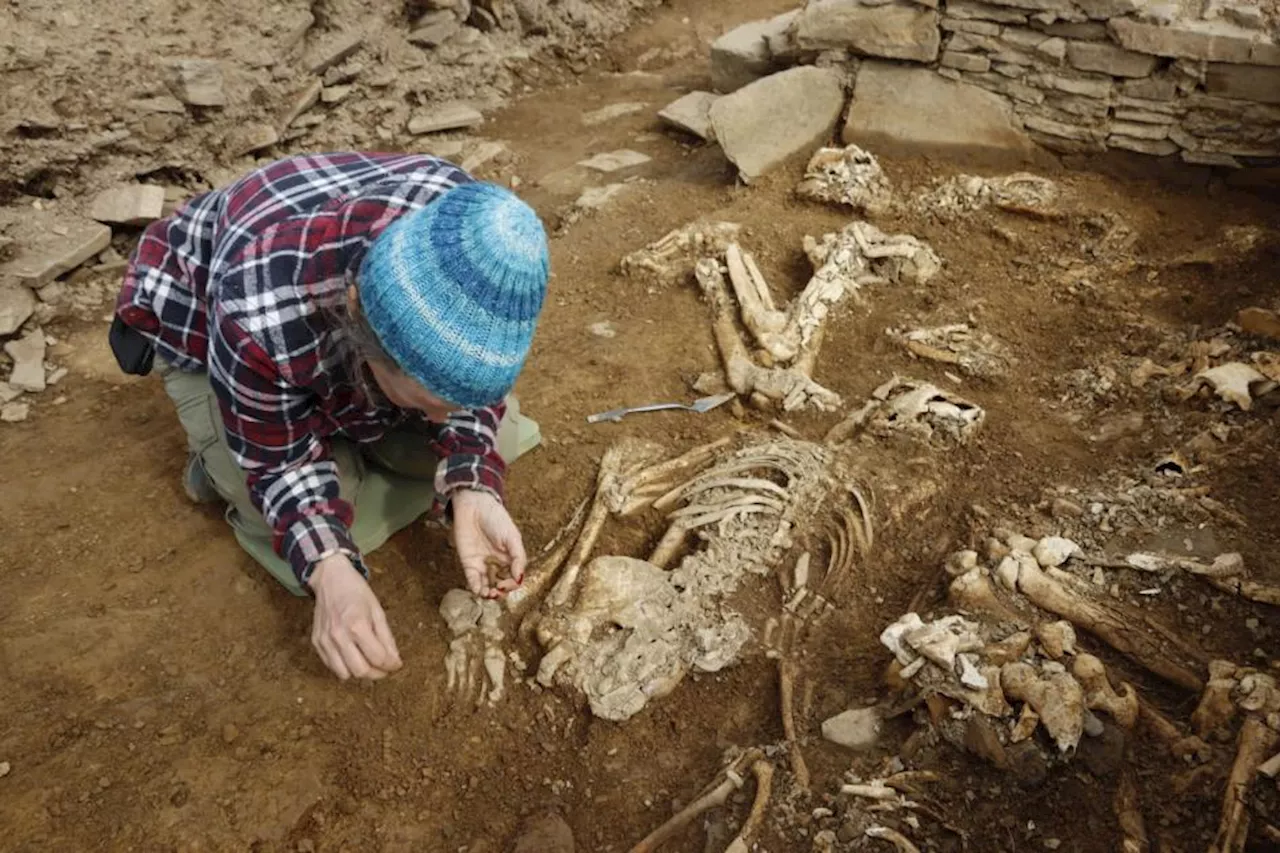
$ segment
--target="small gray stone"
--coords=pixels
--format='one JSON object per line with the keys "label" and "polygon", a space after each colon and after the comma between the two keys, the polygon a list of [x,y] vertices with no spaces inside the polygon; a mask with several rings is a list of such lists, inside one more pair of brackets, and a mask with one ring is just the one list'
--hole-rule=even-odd
{"label": "small gray stone", "polygon": [[364,38],[361,33],[353,31],[338,34],[327,39],[320,44],[308,55],[305,64],[311,74],[319,75],[353,55],[363,44]]}
{"label": "small gray stone", "polygon": [[19,243],[20,249],[18,256],[6,263],[0,263],[0,279],[7,275],[18,279],[19,284],[34,288],[38,288],[87,261],[110,245],[111,227],[86,218],[40,214],[30,217],[31,236]]}
{"label": "small gray stone", "polygon": [[749,181],[762,175],[790,157],[813,148],[829,139],[844,107],[845,98],[841,75],[833,70],[814,67],[798,67],[762,79],[716,101],[709,111],[716,137],[729,160],[737,166],[743,179]]}
{"label": "small gray stone", "polygon": [[626,102],[624,103],[612,104],[593,111],[582,114],[581,119],[583,126],[592,127],[607,123],[624,116],[644,110],[648,105],[642,102]]}
{"label": "small gray stone", "polygon": [[710,109],[719,96],[709,92],[695,91],[683,96],[670,104],[658,113],[659,118],[671,126],[687,132],[707,141],[714,140],[714,131],[710,117]]}
{"label": "small gray stone", "polygon": [[850,749],[861,751],[874,747],[879,738],[882,722],[881,711],[875,707],[858,709],[850,709],[823,722],[821,728],[823,737],[827,740]]}
{"label": "small gray stone", "polygon": [[35,308],[35,299],[31,291],[27,288],[17,284],[0,282],[0,336],[6,336],[14,334],[31,315]]}
{"label": "small gray stone", "polygon": [[170,85],[175,96],[180,100],[193,106],[212,107],[219,107],[226,104],[226,97],[223,87],[223,76],[219,63],[214,60],[188,58],[176,60],[171,67]]}
{"label": "small gray stone", "polygon": [[[25,421],[29,415],[30,407],[28,403],[22,402],[12,402],[0,406],[0,421],[8,423],[15,423]],[[2,763],[0,767],[0,777],[7,775],[8,767],[8,763]]]}
{"label": "small gray stone", "polygon": [[0,778],[3,778],[9,775],[11,771],[11,765],[9,761],[0,762]]}
{"label": "small gray stone", "polygon": [[318,102],[324,84],[320,77],[312,77],[296,92],[281,113],[276,125],[281,128],[287,128],[294,124],[297,119],[310,109]]}
{"label": "small gray stone", "polygon": [[642,153],[627,149],[621,149],[615,151],[598,154],[586,160],[580,161],[580,165],[590,169],[604,173],[610,173],[639,166],[649,162],[652,158]]}
{"label": "small gray stone", "polygon": [[434,48],[439,46],[447,41],[461,30],[462,24],[451,11],[446,10],[430,13],[423,18],[409,35],[408,39],[411,43],[425,47]]}
{"label": "small gray stone", "polygon": [[225,142],[229,155],[233,158],[237,158],[262,150],[278,143],[280,138],[275,127],[266,123],[256,122],[251,122],[232,129],[228,134]]}
{"label": "small gray stone", "polygon": [[42,392],[46,386],[44,363],[46,343],[42,330],[37,329],[20,338],[4,344],[4,350],[14,361],[13,369],[8,381],[13,388],[30,392]]}
{"label": "small gray stone", "polygon": [[444,105],[418,115],[410,120],[407,128],[410,134],[417,135],[473,127],[483,122],[483,115],[476,109],[466,104],[456,103]]}
{"label": "small gray stone", "polygon": [[589,329],[592,335],[606,339],[616,338],[617,332],[612,323],[607,321],[602,321],[591,325]]}

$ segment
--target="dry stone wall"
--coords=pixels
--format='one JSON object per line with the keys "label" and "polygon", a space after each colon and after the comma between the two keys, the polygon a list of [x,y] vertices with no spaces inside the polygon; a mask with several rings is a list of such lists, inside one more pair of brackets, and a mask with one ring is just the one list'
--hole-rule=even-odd
{"label": "dry stone wall", "polygon": [[1183,0],[1161,3],[1126,0],[812,0],[795,12],[726,33],[713,50],[714,78],[724,92],[788,64],[804,62],[857,64],[864,57],[892,60],[997,94],[1009,104],[1016,121],[1033,141],[1056,152],[1077,153],[1122,149],[1158,156],[1178,156],[1191,163],[1237,167],[1280,163],[1280,43],[1275,4],[1264,0]]}

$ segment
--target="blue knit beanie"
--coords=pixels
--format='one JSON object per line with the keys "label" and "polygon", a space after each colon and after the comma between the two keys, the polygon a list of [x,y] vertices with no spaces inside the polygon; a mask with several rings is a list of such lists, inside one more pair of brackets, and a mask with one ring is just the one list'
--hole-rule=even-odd
{"label": "blue knit beanie", "polygon": [[494,184],[473,181],[450,189],[424,207],[399,218],[374,240],[362,264],[359,276],[360,301],[369,323],[385,349],[403,371],[437,397],[466,409],[496,404],[508,394],[525,362],[545,295],[549,272],[549,255],[546,234],[536,213],[512,193]]}

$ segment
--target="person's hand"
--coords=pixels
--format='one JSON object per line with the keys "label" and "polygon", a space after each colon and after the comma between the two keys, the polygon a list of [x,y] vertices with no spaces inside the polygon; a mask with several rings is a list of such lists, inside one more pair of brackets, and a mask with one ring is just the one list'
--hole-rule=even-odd
{"label": "person's hand", "polygon": [[[452,496],[454,542],[470,591],[479,597],[496,598],[520,585],[523,581],[527,560],[521,535],[503,504],[490,493],[473,490],[461,490]],[[490,568],[500,569],[507,576],[495,579],[490,576]]]}
{"label": "person's hand", "polygon": [[313,646],[327,667],[343,681],[351,678],[379,679],[400,668],[402,663],[383,610],[371,588],[346,555],[337,554],[326,558],[317,564],[309,580],[316,599],[311,638]]}

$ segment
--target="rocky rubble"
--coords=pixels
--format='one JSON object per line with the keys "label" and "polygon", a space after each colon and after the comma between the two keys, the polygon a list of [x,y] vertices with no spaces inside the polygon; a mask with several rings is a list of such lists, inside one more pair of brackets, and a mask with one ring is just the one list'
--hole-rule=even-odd
{"label": "rocky rubble", "polygon": [[[719,93],[733,96],[736,112],[754,111],[760,121],[777,107],[771,87],[757,88],[799,63],[845,69],[855,91],[843,133],[844,142],[993,150],[1025,156],[1037,145],[1064,154],[1120,149],[1158,156],[1177,156],[1190,163],[1238,168],[1280,163],[1280,26],[1271,9],[1245,0],[1224,0],[1193,9],[1116,0],[1000,0],[990,3],[956,0],[945,5],[907,0],[811,0],[786,15],[738,26],[714,41],[710,53],[712,83]],[[788,145],[777,139],[762,164],[775,163],[809,147],[797,135]],[[825,104],[789,104],[817,127],[825,115]]]}

